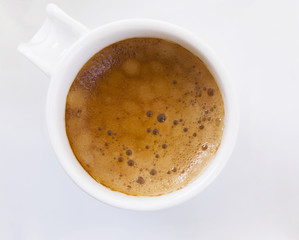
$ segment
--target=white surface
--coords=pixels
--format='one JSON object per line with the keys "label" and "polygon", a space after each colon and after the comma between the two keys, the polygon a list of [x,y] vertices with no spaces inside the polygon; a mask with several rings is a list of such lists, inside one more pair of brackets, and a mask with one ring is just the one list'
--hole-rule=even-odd
{"label": "white surface", "polygon": [[45,17],[45,6],[48,1],[32,0],[0,0],[0,159],[0,239],[132,239],[299,239],[299,93],[299,6],[295,0],[275,1],[266,0],[252,1],[248,0],[172,1],[83,1],[75,0],[53,1],[73,17],[90,28],[115,20],[132,17],[148,17],[168,21],[184,27],[199,35],[214,49],[227,66],[237,87],[241,110],[241,121],[238,142],[230,161],[216,181],[207,189],[195,198],[177,207],[167,210],[155,212],[132,212],[109,207],[97,201],[80,190],[64,172],[55,157],[49,143],[45,127],[45,101],[49,81],[46,76],[15,50],[19,42],[28,40],[41,25]]}

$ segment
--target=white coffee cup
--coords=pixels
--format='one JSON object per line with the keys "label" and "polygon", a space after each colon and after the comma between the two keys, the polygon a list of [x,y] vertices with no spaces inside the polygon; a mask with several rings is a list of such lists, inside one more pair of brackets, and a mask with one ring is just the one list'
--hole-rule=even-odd
{"label": "white coffee cup", "polygon": [[[233,149],[237,135],[239,118],[237,101],[234,89],[224,68],[210,48],[190,32],[171,24],[155,20],[137,19],[124,20],[115,22],[90,30],[67,15],[54,4],[48,4],[47,9],[48,17],[41,28],[29,43],[21,44],[18,49],[23,54],[51,78],[47,99],[46,113],[49,136],[54,150],[61,164],[67,173],[75,183],[92,196],[105,203],[120,208],[135,210],[155,210],[167,208],[183,202],[191,198],[203,190],[211,183],[224,167]],[[110,44],[133,37],[147,37],[160,38],[175,42],[197,55],[206,65],[218,83],[224,101],[225,113],[223,138],[215,157],[198,177],[182,189],[165,195],[152,197],[130,196],[119,192],[113,191],[97,182],[84,170],[75,157],[69,144],[65,128],[65,112],[66,98],[71,85],[77,74],[84,64],[96,53]]]}

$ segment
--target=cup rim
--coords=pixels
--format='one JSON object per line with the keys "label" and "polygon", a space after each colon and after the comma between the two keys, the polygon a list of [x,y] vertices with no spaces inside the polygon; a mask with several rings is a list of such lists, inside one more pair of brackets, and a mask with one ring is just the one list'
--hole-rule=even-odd
{"label": "cup rim", "polygon": [[[218,175],[224,167],[227,162],[232,151],[237,137],[239,118],[239,110],[234,87],[226,70],[215,54],[205,43],[192,33],[180,27],[169,23],[156,20],[144,19],[129,19],[109,23],[92,30],[76,42],[69,50],[52,74],[47,99],[46,111],[48,131],[51,143],[54,151],[60,163],[66,172],[77,185],[91,196],[109,205],[120,208],[134,210],[145,210],[143,211],[165,209],[177,205],[193,197],[206,188]],[[158,37],[175,42],[184,47],[200,58],[205,64],[214,77],[222,94],[225,110],[225,125],[222,140],[219,148],[215,156],[204,170],[190,183],[181,189],[174,192],[159,196],[148,197],[127,195],[123,193],[113,191],[97,182],[86,172],[75,157],[68,142],[65,129],[65,106],[67,93],[72,83],[80,69],[90,58],[104,47],[118,41],[130,38],[131,33],[131,38],[136,37]],[[64,104],[60,103],[64,100]]]}

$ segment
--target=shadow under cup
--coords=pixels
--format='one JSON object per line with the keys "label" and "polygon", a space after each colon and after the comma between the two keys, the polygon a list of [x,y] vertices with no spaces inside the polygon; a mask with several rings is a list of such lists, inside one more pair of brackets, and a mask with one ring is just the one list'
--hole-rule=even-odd
{"label": "shadow under cup", "polygon": [[[116,22],[105,25],[87,33],[74,44],[59,63],[53,72],[51,78],[51,82],[48,94],[46,111],[49,134],[53,148],[62,166],[75,183],[92,196],[105,203],[120,208],[135,210],[155,210],[168,208],[183,202],[191,198],[200,192],[210,184],[220,172],[226,163],[233,149],[237,134],[238,124],[238,108],[234,88],[224,68],[209,47],[191,33],[181,28],[171,24],[152,20],[133,19]],[[65,113],[66,97],[71,85],[82,67],[93,55],[102,49],[116,42],[130,38],[159,38],[174,42],[185,48],[201,59],[214,77],[221,92],[224,103],[225,113],[224,128],[222,141],[214,159],[211,160],[209,164],[199,175],[195,180],[183,188],[171,193],[159,196],[150,197],[132,196],[111,190],[95,181],[83,168],[75,157],[69,144],[65,128]]]}

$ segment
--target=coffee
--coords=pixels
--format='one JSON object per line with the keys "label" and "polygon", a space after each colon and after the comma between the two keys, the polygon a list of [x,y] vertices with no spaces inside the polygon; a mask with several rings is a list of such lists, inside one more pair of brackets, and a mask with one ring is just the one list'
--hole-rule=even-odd
{"label": "coffee", "polygon": [[85,64],[76,77],[68,93],[65,113],[66,131],[73,153],[84,169],[98,182],[113,190],[130,195],[145,196],[154,196],[166,194],[180,189],[196,178],[214,157],[221,143],[224,125],[224,106],[221,94],[214,78],[201,60],[189,51],[177,44],[165,40],[153,38],[132,38],[115,43],[105,48],[96,54]]}

